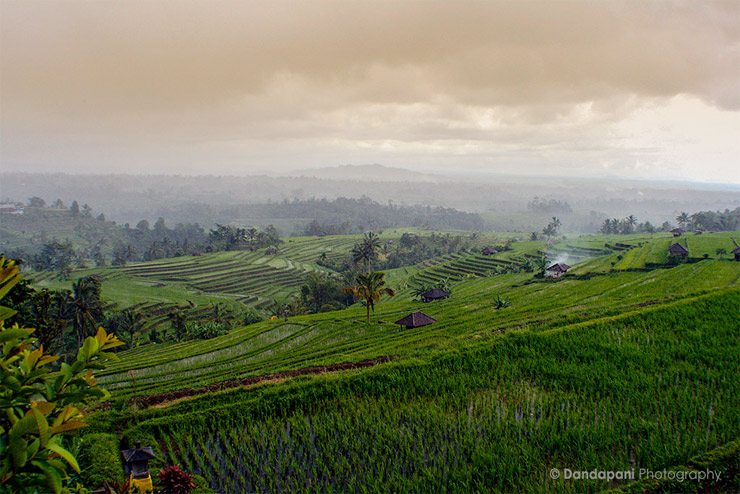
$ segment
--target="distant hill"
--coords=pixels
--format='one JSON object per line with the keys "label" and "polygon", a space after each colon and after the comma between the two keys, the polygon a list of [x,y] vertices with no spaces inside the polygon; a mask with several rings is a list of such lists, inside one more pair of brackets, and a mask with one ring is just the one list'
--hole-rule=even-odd
{"label": "distant hill", "polygon": [[364,180],[376,182],[404,182],[408,181],[423,182],[437,182],[449,180],[442,176],[418,172],[403,168],[385,166],[378,164],[367,164],[365,165],[344,165],[331,167],[303,169],[297,170],[290,174],[291,176],[308,177],[336,180]]}

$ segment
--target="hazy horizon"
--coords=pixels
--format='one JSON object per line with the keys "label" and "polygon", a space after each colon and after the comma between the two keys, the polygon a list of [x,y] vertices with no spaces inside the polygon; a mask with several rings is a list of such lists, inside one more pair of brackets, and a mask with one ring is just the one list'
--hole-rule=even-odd
{"label": "hazy horizon", "polygon": [[289,175],[297,170],[369,163],[461,178],[488,175],[612,178],[740,185],[736,159],[740,154],[740,11],[739,2],[475,2],[378,3],[374,2],[105,2],[0,1],[0,171],[209,175]]}

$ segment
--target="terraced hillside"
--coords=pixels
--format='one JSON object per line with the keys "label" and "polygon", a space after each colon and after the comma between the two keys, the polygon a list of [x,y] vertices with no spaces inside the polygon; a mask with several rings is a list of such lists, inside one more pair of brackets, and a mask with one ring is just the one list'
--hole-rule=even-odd
{"label": "terraced hillside", "polygon": [[[149,346],[125,352],[125,358],[105,371],[101,380],[117,392],[118,397],[155,393],[253,375],[388,355],[407,357],[462,345],[515,329],[530,328],[545,329],[610,316],[709,292],[719,288],[736,286],[740,273],[740,266],[734,262],[709,260],[647,272],[619,272],[596,275],[590,279],[570,278],[535,281],[530,273],[509,274],[465,279],[456,285],[451,299],[428,304],[416,302],[408,291],[378,305],[376,317],[382,324],[367,326],[362,321],[363,307],[321,315],[294,317],[286,324],[281,321],[265,322],[232,331],[229,335],[204,342],[191,342]],[[410,311],[420,309],[438,320],[432,330],[401,330],[390,323]],[[504,310],[494,310],[493,301],[498,295],[507,299],[512,305]],[[136,371],[136,388],[129,387],[129,373]]]}
{"label": "terraced hillside", "polygon": [[[345,256],[357,239],[357,235],[319,238],[292,238],[287,240],[276,254],[269,254],[262,250],[253,252],[243,251],[214,253],[131,264],[121,267],[79,270],[73,273],[72,280],[92,273],[99,275],[104,279],[103,294],[107,299],[115,301],[121,308],[155,302],[171,306],[194,304],[201,305],[215,302],[231,304],[241,303],[261,308],[275,300],[284,300],[296,293],[308,272],[316,270],[327,271],[315,263],[322,252],[327,258]],[[68,287],[71,281],[60,281],[51,273],[32,273],[31,278],[37,286],[63,288]]]}
{"label": "terraced hillside", "polygon": [[[719,470],[725,479],[711,491],[731,493],[736,485],[730,455],[727,467],[713,450],[723,447],[736,457],[740,451],[736,411],[740,405],[740,384],[737,379],[740,328],[731,313],[740,303],[740,291],[733,288],[633,312],[542,331],[515,331],[454,351],[421,359],[406,359],[366,369],[216,393],[136,414],[139,423],[125,434],[131,438],[146,438],[166,459],[204,476],[217,492],[440,492],[597,492],[616,485],[605,480],[565,480],[549,474],[553,469],[575,468],[620,471],[634,467],[660,471],[697,463]],[[650,484],[661,492],[689,492],[696,484]],[[690,460],[704,453],[704,461]]]}
{"label": "terraced hillside", "polygon": [[[609,260],[628,252],[657,252],[666,236],[620,238],[571,238],[551,249],[584,249],[584,261],[574,267],[580,272],[557,279],[537,279],[525,272],[489,275],[498,262],[518,262],[538,245],[523,245],[497,258],[468,253],[403,268],[411,280],[427,272],[447,276],[459,273],[451,299],[425,304],[414,300],[409,289],[379,303],[372,324],[365,324],[363,308],[258,323],[207,341],[151,345],[121,352],[124,357],[101,373],[100,380],[117,399],[135,407],[112,418],[130,429],[123,436],[143,439],[157,446],[164,457],[204,476],[217,492],[369,491],[426,492],[441,490],[460,492],[591,492],[615,486],[599,480],[576,482],[551,479],[549,469],[584,465],[585,469],[668,468],[690,464],[692,458],[730,444],[740,436],[736,415],[740,393],[738,354],[740,330],[736,315],[740,299],[740,263],[726,259],[705,259],[657,269],[613,269]],[[413,310],[421,310],[438,320],[434,325],[404,330],[391,322]],[[492,302],[500,296],[511,304],[497,310]],[[370,362],[358,370],[339,370],[353,367],[348,362]],[[729,235],[716,237],[719,244],[730,239]]]}
{"label": "terraced hillside", "polygon": [[[664,266],[669,262],[668,247],[675,242],[689,248],[689,261],[697,261],[703,259],[731,259],[731,252],[735,248],[740,237],[736,232],[709,232],[701,234],[688,233],[679,237],[674,237],[670,234],[666,233],[647,235],[622,235],[582,237],[573,244],[577,248],[597,249],[600,242],[602,247],[612,251],[610,255],[598,257],[578,267],[574,272],[578,273],[597,272],[604,272],[616,270],[651,269]],[[560,244],[560,252],[567,255],[574,251],[569,245],[564,246]],[[718,255],[718,250],[725,252]]]}

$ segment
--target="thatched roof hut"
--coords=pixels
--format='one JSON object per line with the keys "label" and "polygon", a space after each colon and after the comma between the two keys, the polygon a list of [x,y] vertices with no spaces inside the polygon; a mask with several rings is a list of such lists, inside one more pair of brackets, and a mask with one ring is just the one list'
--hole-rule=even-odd
{"label": "thatched roof hut", "polygon": [[447,291],[439,288],[434,288],[421,294],[421,298],[423,302],[430,302],[435,300],[439,300],[448,298],[451,294]]}
{"label": "thatched roof hut", "polygon": [[561,275],[567,272],[570,268],[570,266],[564,263],[555,263],[547,268],[546,271],[549,276],[559,277]]}
{"label": "thatched roof hut", "polygon": [[429,316],[421,312],[414,312],[395,322],[395,324],[399,325],[404,326],[408,329],[416,328],[428,325],[436,322],[436,320]]}
{"label": "thatched roof hut", "polygon": [[668,249],[669,254],[672,256],[687,257],[689,253],[688,249],[682,245],[678,243],[673,243]]}
{"label": "thatched roof hut", "polygon": [[492,255],[498,253],[498,251],[496,248],[492,247],[488,246],[490,247],[485,247],[482,251],[482,255],[487,255],[485,256]]}
{"label": "thatched roof hut", "polygon": [[675,228],[670,231],[673,235],[674,237],[678,237],[682,235],[686,231],[682,228],[678,227],[679,228]]}

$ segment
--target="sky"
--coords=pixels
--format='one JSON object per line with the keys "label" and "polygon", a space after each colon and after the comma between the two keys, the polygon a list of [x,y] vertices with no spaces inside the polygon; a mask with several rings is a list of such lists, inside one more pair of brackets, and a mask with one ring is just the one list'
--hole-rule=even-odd
{"label": "sky", "polygon": [[224,174],[287,173],[296,169],[372,163],[447,174],[507,174],[674,179],[740,184],[740,2],[596,1],[438,2],[356,1],[70,1],[0,0],[0,171],[108,173]]}

